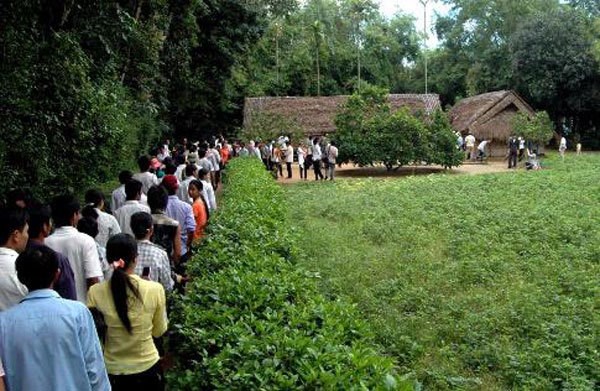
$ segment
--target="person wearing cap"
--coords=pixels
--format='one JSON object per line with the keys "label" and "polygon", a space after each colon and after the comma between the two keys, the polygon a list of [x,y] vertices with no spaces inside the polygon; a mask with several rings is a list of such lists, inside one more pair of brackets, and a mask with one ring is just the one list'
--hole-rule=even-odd
{"label": "person wearing cap", "polygon": [[191,245],[196,227],[196,225],[191,205],[180,200],[177,195],[177,192],[179,185],[177,178],[173,175],[166,175],[162,182],[162,186],[167,190],[168,196],[168,202],[166,212],[167,216],[179,222],[180,228],[181,254],[181,259],[184,263],[187,258],[189,249]]}
{"label": "person wearing cap", "polygon": [[[133,175],[133,179],[137,180],[142,183],[142,193],[146,195],[148,190],[151,186],[159,184],[158,179],[155,174],[151,173],[149,170],[157,165],[155,162],[153,167],[152,162],[149,156],[143,155],[138,158],[138,164],[140,172]],[[160,167],[160,164],[157,159],[157,161]]]}

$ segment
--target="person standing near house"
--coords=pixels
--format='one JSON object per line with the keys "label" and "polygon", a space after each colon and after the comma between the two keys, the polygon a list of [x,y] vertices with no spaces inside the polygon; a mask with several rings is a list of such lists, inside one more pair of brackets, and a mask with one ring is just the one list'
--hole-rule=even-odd
{"label": "person standing near house", "polygon": [[518,138],[519,148],[518,158],[519,162],[523,160],[525,153],[525,140],[523,137],[519,136]]}
{"label": "person standing near house", "polygon": [[331,141],[331,142],[327,149],[328,165],[328,174],[329,180],[333,181],[334,179],[334,174],[336,162],[336,160],[338,156],[338,149],[336,145],[335,141]]}
{"label": "person standing near house", "polygon": [[475,150],[475,146],[476,140],[474,136],[470,133],[465,137],[466,151],[466,158],[467,160],[471,160],[475,158],[474,152]]}
{"label": "person standing near house", "polygon": [[479,144],[477,148],[478,152],[477,159],[483,162],[489,155],[486,151],[486,147],[489,149],[488,145],[490,141],[488,140],[484,140],[479,143]]}
{"label": "person standing near house", "polygon": [[316,136],[312,141],[311,150],[312,152],[313,168],[315,176],[315,181],[319,180],[323,180],[323,175],[321,171],[321,166],[322,154],[321,149],[319,144],[319,140]]}
{"label": "person standing near house", "polygon": [[303,145],[301,144],[300,144],[297,149],[298,163],[299,169],[300,179],[307,179],[307,168],[305,163],[305,159],[306,151]]}
{"label": "person standing near house", "polygon": [[567,141],[565,137],[563,136],[562,135],[559,145],[559,152],[562,159],[564,161],[565,152],[567,148]]}
{"label": "person standing near house", "polygon": [[286,146],[288,147],[284,147],[285,151],[286,166],[287,172],[287,178],[290,179],[292,178],[292,165],[294,158],[294,150],[292,145],[291,142]]}
{"label": "person standing near house", "polygon": [[509,154],[508,159],[508,167],[509,169],[518,167],[517,166],[517,157],[519,144],[518,141],[515,136],[511,136],[509,139],[508,144],[508,150]]}

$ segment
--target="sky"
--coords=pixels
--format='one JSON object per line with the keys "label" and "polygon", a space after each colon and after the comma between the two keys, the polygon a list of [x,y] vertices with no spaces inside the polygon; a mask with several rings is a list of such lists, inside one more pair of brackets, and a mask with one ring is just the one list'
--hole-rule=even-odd
{"label": "sky", "polygon": [[[379,0],[380,10],[383,15],[390,17],[399,11],[416,17],[416,27],[417,31],[423,31],[423,6],[419,0]],[[428,47],[431,48],[437,46],[438,42],[434,32],[431,29],[435,20],[435,12],[444,15],[450,10],[450,6],[443,4],[438,0],[428,0],[427,7],[427,15]]]}

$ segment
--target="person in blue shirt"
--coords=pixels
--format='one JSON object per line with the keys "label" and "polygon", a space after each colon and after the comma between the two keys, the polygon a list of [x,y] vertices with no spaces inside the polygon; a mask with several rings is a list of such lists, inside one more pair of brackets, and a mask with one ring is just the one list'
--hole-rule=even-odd
{"label": "person in blue shirt", "polygon": [[0,314],[0,357],[5,370],[5,382],[8,390],[45,390],[102,391],[111,389],[97,332],[90,312],[85,305],[79,302],[61,298],[52,288],[60,273],[56,253],[44,247],[26,250],[18,257],[15,263],[18,279],[29,289],[29,294],[23,298],[19,304]]}

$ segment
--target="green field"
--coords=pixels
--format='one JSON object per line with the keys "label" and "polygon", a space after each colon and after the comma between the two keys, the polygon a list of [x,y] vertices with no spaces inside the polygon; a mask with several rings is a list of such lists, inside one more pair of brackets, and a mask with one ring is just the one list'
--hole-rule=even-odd
{"label": "green field", "polygon": [[303,267],[321,274],[323,292],[342,296],[356,303],[377,336],[384,351],[395,359],[400,373],[413,377],[426,389],[598,389],[600,381],[600,154],[577,156],[569,155],[564,163],[552,155],[545,161],[547,169],[536,172],[523,171],[473,176],[442,175],[438,174],[386,180],[376,179],[339,180],[334,183],[307,183],[288,186],[286,190],[295,227],[302,236]]}

